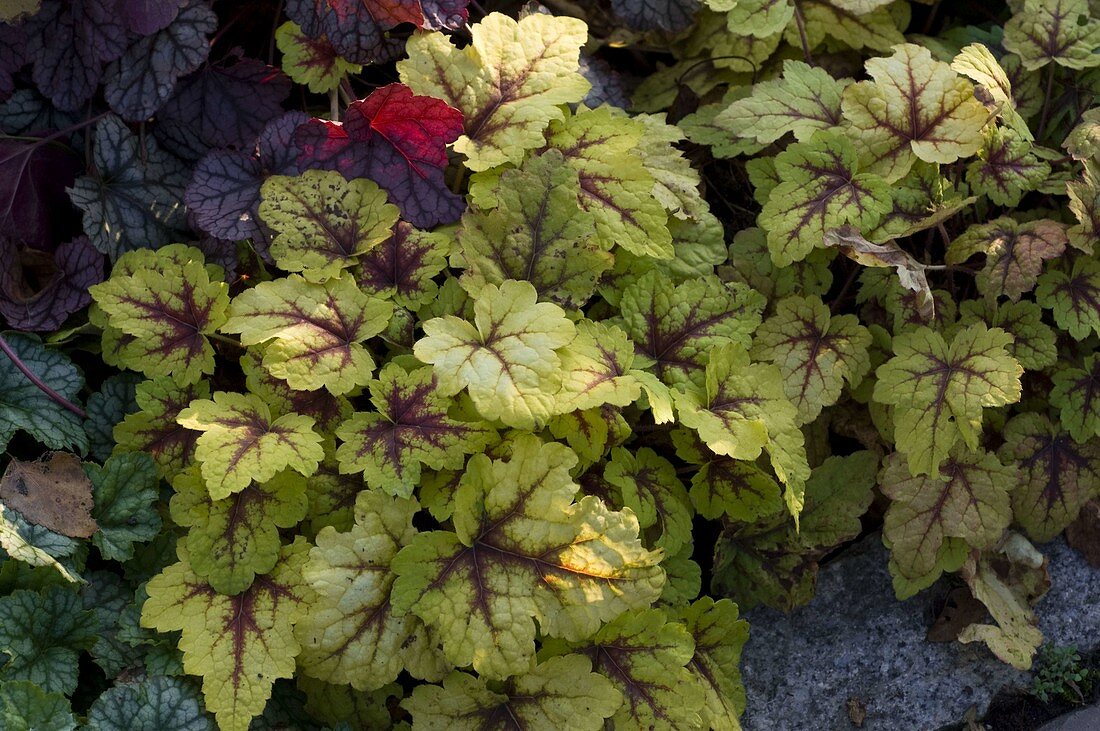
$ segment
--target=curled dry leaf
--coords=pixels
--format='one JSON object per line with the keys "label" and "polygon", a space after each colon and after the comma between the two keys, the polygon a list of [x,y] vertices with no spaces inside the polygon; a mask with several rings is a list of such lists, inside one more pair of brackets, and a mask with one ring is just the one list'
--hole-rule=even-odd
{"label": "curled dry leaf", "polygon": [[93,503],[91,482],[85,473],[78,457],[66,452],[52,452],[47,460],[29,463],[13,458],[0,481],[0,500],[4,505],[17,511],[28,521],[69,537],[88,538],[99,529],[91,514]]}
{"label": "curled dry leaf", "polygon": [[824,233],[823,242],[826,247],[836,248],[849,258],[864,266],[877,267],[894,267],[902,286],[918,295],[919,312],[922,318],[929,322],[934,316],[934,299],[925,273],[929,267],[919,262],[897,245],[892,239],[883,244],[876,244],[865,239],[859,231],[849,225],[828,230]]}

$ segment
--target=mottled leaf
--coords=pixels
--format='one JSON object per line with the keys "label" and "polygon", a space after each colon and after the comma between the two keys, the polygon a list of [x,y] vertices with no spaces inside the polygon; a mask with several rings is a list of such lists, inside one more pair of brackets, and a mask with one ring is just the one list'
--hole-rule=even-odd
{"label": "mottled leaf", "polygon": [[308,170],[295,177],[273,176],[262,185],[259,212],[263,222],[276,231],[270,246],[270,254],[281,269],[303,273],[309,281],[322,282],[338,274],[391,235],[398,216],[398,208],[386,202],[386,194],[372,181],[362,179],[347,181],[338,172]]}
{"label": "mottled leaf", "polygon": [[1100,45],[1100,23],[1087,0],[1025,0],[1017,5],[1017,11],[1005,25],[1003,44],[1006,50],[1020,56],[1024,69],[1035,70],[1053,62],[1061,66],[1079,70],[1100,65],[1100,56],[1095,52]]}
{"label": "mottled leaf", "polygon": [[[73,449],[84,453],[88,447],[88,439],[79,416],[61,406],[48,396],[11,363],[7,355],[0,353],[0,448],[6,449],[10,440],[17,431],[24,431],[48,449]],[[83,375],[67,356],[57,350],[49,350],[34,336],[8,332],[0,336],[31,372],[54,391],[72,403],[79,403],[78,394],[84,385]]]}
{"label": "mottled leaf", "polygon": [[279,48],[283,55],[282,70],[296,83],[307,86],[313,93],[325,93],[335,90],[348,74],[357,73],[361,70],[362,66],[342,58],[327,37],[322,35],[311,39],[294,21],[287,21],[276,30],[275,38]]}
{"label": "mottled leaf", "polygon": [[1035,293],[1036,301],[1045,308],[1052,310],[1055,323],[1077,340],[1083,340],[1094,332],[1100,334],[1100,262],[1088,257],[1078,256],[1070,266],[1067,262],[1059,268],[1047,272],[1040,277]]}
{"label": "mottled leaf", "polygon": [[95,640],[97,628],[93,612],[82,609],[78,593],[53,585],[40,592],[22,589],[0,597],[0,650],[6,654],[6,661],[0,669],[0,680],[30,680],[48,693],[72,694],[77,686],[77,663],[80,652],[90,648]]}
{"label": "mottled leaf", "polygon": [[439,287],[432,279],[447,267],[447,257],[452,245],[451,237],[438,232],[427,232],[416,229],[404,221],[398,221],[391,236],[359,258],[351,271],[361,290],[379,297],[393,300],[397,305],[415,310],[435,299]]}
{"label": "mottled leaf", "polygon": [[151,540],[161,529],[161,519],[154,506],[158,498],[158,479],[153,461],[148,455],[140,453],[122,453],[108,459],[102,467],[93,463],[85,463],[84,470],[91,482],[94,501],[92,515],[99,527],[91,541],[106,559],[124,562],[133,556],[134,544]]}

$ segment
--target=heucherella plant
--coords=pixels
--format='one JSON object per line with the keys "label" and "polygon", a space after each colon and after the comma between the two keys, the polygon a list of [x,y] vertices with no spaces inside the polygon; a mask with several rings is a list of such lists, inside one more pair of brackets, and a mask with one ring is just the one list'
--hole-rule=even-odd
{"label": "heucherella plant", "polygon": [[[1025,670],[1043,641],[1033,607],[1051,584],[1041,546],[1090,516],[1100,494],[1100,124],[1100,25],[1086,0],[1014,0],[976,15],[912,0],[616,0],[485,11],[466,0],[260,0],[234,18],[209,1],[29,0],[0,8],[0,172],[0,285],[0,518],[0,726],[25,729],[675,729],[737,730],[747,702],[738,662],[750,628],[740,613],[762,605],[789,611],[813,600],[819,564],[864,535],[883,542],[895,594],[903,600],[949,577],[989,611],[956,635]],[[628,47],[630,74],[615,68]]]}

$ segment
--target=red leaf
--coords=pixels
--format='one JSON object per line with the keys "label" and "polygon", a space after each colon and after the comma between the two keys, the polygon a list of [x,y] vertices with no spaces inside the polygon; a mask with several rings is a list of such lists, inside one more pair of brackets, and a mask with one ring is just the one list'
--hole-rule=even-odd
{"label": "red leaf", "polygon": [[300,150],[299,167],[340,171],[347,179],[370,178],[388,192],[390,198],[401,210],[404,219],[423,229],[457,220],[463,209],[463,200],[449,191],[444,184],[443,171],[447,164],[446,146],[463,133],[463,114],[437,98],[415,95],[403,84],[391,84],[377,90],[366,98],[349,105],[343,124],[316,119],[311,120],[298,128],[295,139]]}

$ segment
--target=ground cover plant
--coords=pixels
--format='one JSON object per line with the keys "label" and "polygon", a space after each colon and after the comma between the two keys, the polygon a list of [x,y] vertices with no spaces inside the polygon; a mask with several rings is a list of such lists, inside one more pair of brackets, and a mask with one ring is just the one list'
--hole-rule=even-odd
{"label": "ground cover plant", "polygon": [[759,604],[789,610],[811,600],[819,563],[856,538],[881,531],[898,599],[953,581],[973,606],[957,637],[1026,670],[1043,641],[1032,606],[1050,585],[1041,545],[1059,536],[1100,493],[1100,111],[1100,18],[1089,0],[932,3],[879,0],[547,0],[546,6],[452,0],[268,1],[18,0],[0,6],[0,583],[0,719],[11,729],[699,728],[736,729],[745,704],[738,660],[750,627],[738,614]]}

